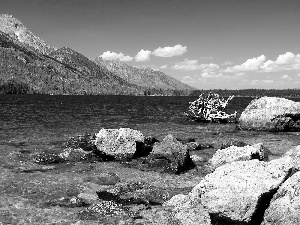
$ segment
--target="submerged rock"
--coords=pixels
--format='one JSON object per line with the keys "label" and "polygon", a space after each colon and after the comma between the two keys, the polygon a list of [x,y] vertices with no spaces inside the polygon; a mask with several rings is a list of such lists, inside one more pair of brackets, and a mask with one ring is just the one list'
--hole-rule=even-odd
{"label": "submerged rock", "polygon": [[139,131],[128,128],[122,128],[118,129],[101,129],[96,135],[95,144],[99,153],[114,157],[117,159],[121,159],[132,158],[136,152],[137,148],[137,142],[144,142],[144,135]]}
{"label": "submerged rock", "polygon": [[300,172],[297,172],[283,183],[276,193],[273,197],[270,204],[269,208],[265,211],[263,225],[296,225],[300,224],[300,215],[299,211],[300,207]]}
{"label": "submerged rock", "polygon": [[114,185],[119,182],[120,182],[120,179],[116,174],[112,173],[108,173],[102,172],[104,173],[97,174],[96,176],[92,176],[84,177],[83,180],[85,182],[89,182],[101,185]]}
{"label": "submerged rock", "polygon": [[46,164],[60,163],[64,162],[64,158],[63,160],[59,155],[60,154],[49,152],[42,152],[40,153],[36,153],[32,155],[33,161],[37,163]]}
{"label": "submerged rock", "polygon": [[114,201],[123,205],[138,204],[152,205],[156,205],[163,204],[169,197],[169,193],[165,189],[161,188],[155,187],[144,182],[130,182],[128,183],[120,183],[116,184],[113,188],[105,191],[99,191],[97,192],[99,199],[110,201]]}
{"label": "submerged rock", "polygon": [[300,103],[289,100],[284,98],[270,97],[263,97],[258,99],[252,100],[250,103],[242,113],[239,119],[239,128],[242,129],[265,130],[274,131],[300,131]]}
{"label": "submerged rock", "polygon": [[57,206],[69,208],[82,207],[87,206],[88,204],[80,198],[74,196],[72,197],[63,197],[58,199],[54,199],[50,200],[45,203],[45,206],[49,207],[50,206]]}
{"label": "submerged rock", "polygon": [[95,143],[96,136],[94,135],[96,134],[85,133],[85,134],[72,137],[68,141],[64,146],[66,148],[77,149],[81,149],[84,151],[89,151],[87,152],[96,151],[97,149]]}
{"label": "submerged rock", "polygon": [[78,219],[83,220],[95,220],[99,221],[104,220],[108,220],[108,221],[114,217],[121,218],[118,220],[122,220],[125,216],[125,218],[127,217],[128,219],[128,214],[124,209],[122,205],[117,203],[113,201],[102,201],[98,203],[96,203],[85,209],[80,211],[78,214]]}
{"label": "submerged rock", "polygon": [[232,146],[241,147],[247,146],[247,144],[241,141],[231,140],[227,141],[226,141],[222,143],[220,149],[224,149]]}
{"label": "submerged rock", "polygon": [[91,158],[95,157],[93,153],[85,151],[80,148],[76,149],[70,148],[66,148],[68,149],[63,149],[65,150],[57,155],[62,159],[62,160],[71,162],[75,162],[84,161]]}
{"label": "submerged rock", "polygon": [[281,158],[268,162],[264,162],[256,160],[246,161],[240,161],[227,164],[217,168],[213,173],[209,174],[196,186],[195,186],[190,194],[191,199],[195,200],[200,199],[204,207],[209,213],[213,221],[215,221],[220,224],[260,224],[263,219],[263,214],[271,199],[281,184],[291,175],[293,168],[293,164],[289,158]]}

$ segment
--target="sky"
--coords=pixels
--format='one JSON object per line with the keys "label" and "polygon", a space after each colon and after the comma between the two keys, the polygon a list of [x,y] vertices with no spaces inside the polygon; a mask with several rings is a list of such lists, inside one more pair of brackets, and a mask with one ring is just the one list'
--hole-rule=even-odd
{"label": "sky", "polygon": [[116,59],[140,68],[149,67],[163,72],[191,86],[201,89],[244,89],[253,88],[276,89],[300,88],[300,0],[0,0],[0,14],[10,14],[17,18],[31,31],[50,45],[58,48],[63,47],[69,47],[91,59],[101,56],[105,59]]}

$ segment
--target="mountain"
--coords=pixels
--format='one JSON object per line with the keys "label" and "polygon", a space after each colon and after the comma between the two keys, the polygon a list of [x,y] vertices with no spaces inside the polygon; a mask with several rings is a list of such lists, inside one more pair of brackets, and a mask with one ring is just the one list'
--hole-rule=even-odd
{"label": "mountain", "polygon": [[30,31],[18,20],[12,16],[4,14],[0,16],[0,93],[15,93],[58,94],[107,94],[130,95],[143,95],[147,94],[164,95],[180,95],[188,93],[180,90],[192,90],[192,88],[161,72],[155,71],[151,69],[138,69],[119,62],[112,62],[104,61],[99,58],[95,61],[90,60],[83,55],[67,47],[57,49],[46,44],[43,40],[36,36]]}
{"label": "mountain", "polygon": [[85,77],[87,82],[90,84],[90,88],[89,92],[94,93],[101,92],[98,90],[100,85],[102,87],[102,94],[105,89],[105,93],[109,93],[109,89],[111,94],[144,94],[144,89],[136,85],[127,82],[123,79],[111,72],[105,67],[97,64],[83,55],[67,47],[63,47],[50,53],[49,56],[54,59],[69,67],[74,69],[84,77]]}
{"label": "mountain", "polygon": [[37,37],[22,24],[19,20],[15,18],[11,15],[5,14],[1,14],[0,17],[0,31],[7,34],[12,37],[23,43],[28,45],[28,47],[31,47],[43,54],[48,54],[53,51],[55,50],[55,48],[48,45],[41,39]]}
{"label": "mountain", "polygon": [[[41,53],[28,46],[28,44],[21,42],[17,39],[6,34],[0,31],[0,93],[26,93],[49,94],[134,94],[136,95],[143,94],[143,89],[135,85],[130,84],[118,77],[113,75],[108,70],[97,65],[80,54],[68,49],[62,49],[56,50],[52,53],[52,57]],[[63,56],[66,51],[75,53],[69,55],[79,55],[82,57],[79,61],[73,65],[65,60],[72,57]],[[89,61],[95,68],[88,66]],[[79,65],[86,65],[86,71],[83,70],[84,66]],[[59,57],[66,59],[58,61]]]}
{"label": "mountain", "polygon": [[107,69],[128,82],[143,87],[150,89],[174,90],[193,90],[195,89],[179,81],[172,77],[167,75],[162,72],[154,70],[150,68],[144,68],[140,69],[135,67],[130,66],[122,62],[114,60],[105,60],[98,56],[95,60],[98,64],[106,67]]}

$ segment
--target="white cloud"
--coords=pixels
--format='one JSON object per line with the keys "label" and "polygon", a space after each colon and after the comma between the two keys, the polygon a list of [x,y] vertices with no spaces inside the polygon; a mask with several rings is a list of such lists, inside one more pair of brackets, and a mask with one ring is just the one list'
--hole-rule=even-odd
{"label": "white cloud", "polygon": [[162,69],[166,69],[168,66],[166,63],[164,66],[163,64],[160,68]]}
{"label": "white cloud", "polygon": [[186,83],[192,83],[196,81],[190,76],[184,76],[182,80],[181,81],[181,82]]}
{"label": "white cloud", "polygon": [[261,85],[270,84],[274,83],[274,80],[252,80],[250,84],[253,85]]}
{"label": "white cloud", "polygon": [[300,54],[294,55],[294,54],[290,52],[286,52],[285,54],[279,55],[275,61],[269,60],[264,63],[261,67],[262,71],[267,72],[289,71],[292,70],[300,70]]}
{"label": "white cloud", "polygon": [[177,64],[172,67],[173,69],[178,70],[187,70],[185,71],[194,70],[202,70],[204,72],[209,72],[214,71],[219,69],[219,66],[216,64],[211,63],[209,64],[198,64],[198,60],[190,60],[186,58],[184,61]]}
{"label": "white cloud", "polygon": [[143,50],[143,49],[139,51],[135,57],[135,60],[136,62],[147,61],[150,59],[151,51],[147,50]]}
{"label": "white cloud", "polygon": [[187,46],[183,46],[179,44],[178,44],[173,47],[164,47],[162,48],[160,47],[156,49],[152,52],[152,54],[158,57],[171,57],[181,55],[187,52]]}
{"label": "white cloud", "polygon": [[204,78],[209,78],[207,79],[212,78],[218,78],[223,77],[225,76],[221,73],[211,72],[205,72],[201,74],[201,77]]}
{"label": "white cloud", "polygon": [[107,51],[105,52],[101,55],[99,56],[101,57],[105,60],[113,60],[128,61],[132,61],[133,59],[133,57],[127,55],[126,57],[123,53],[119,52],[121,53],[118,53]]}
{"label": "white cloud", "polygon": [[225,71],[226,72],[236,72],[251,71],[255,71],[259,70],[259,69],[263,64],[267,58],[263,55],[260,56],[255,58],[249,59],[247,61],[240,65],[236,65],[232,67],[228,67]]}
{"label": "white cloud", "polygon": [[288,80],[292,80],[292,78],[288,75],[283,75],[282,77],[281,75],[281,79]]}

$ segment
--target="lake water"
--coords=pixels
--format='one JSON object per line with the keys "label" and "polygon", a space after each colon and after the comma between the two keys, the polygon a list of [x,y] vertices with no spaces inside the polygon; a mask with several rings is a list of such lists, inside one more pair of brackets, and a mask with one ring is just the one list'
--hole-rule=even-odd
{"label": "lake water", "polygon": [[[127,127],[140,130],[147,135],[161,135],[167,132],[175,132],[179,127],[194,126],[198,126],[199,124],[184,121],[183,112],[188,110],[189,102],[196,99],[196,97],[169,97],[151,96],[147,97],[133,96],[60,96],[38,95],[1,95],[0,98],[0,138],[1,142],[12,142],[16,140],[22,140],[37,143],[53,142],[65,140],[70,136],[80,133],[89,132],[96,132],[103,128],[114,128]],[[252,98],[234,98],[228,108],[230,112],[236,110],[240,113],[247,105]]]}
{"label": "lake water", "polygon": [[[194,100],[198,97],[178,97],[156,96],[61,96],[39,95],[0,95],[0,154],[4,154],[19,150],[40,151],[51,149],[57,149],[61,148],[63,142],[67,141],[70,137],[78,134],[98,132],[102,128],[116,128],[127,127],[139,130],[146,136],[154,136],[159,139],[161,139],[168,134],[172,134],[177,137],[183,138],[188,137],[193,137],[202,142],[215,142],[218,146],[217,139],[221,141],[224,139],[237,137],[252,140],[251,137],[263,136],[263,133],[243,131],[235,131],[235,124],[201,124],[190,121],[186,121],[182,113],[188,110],[189,102]],[[228,113],[238,112],[238,116],[242,112],[253,98],[235,97],[229,104],[227,108]],[[276,134],[276,139],[281,138],[280,134]],[[300,101],[300,99],[293,99],[296,101]]]}
{"label": "lake water", "polygon": [[[87,132],[96,132],[103,128],[114,128],[127,127],[139,130],[146,136],[153,136],[161,138],[170,133],[180,137],[185,136],[191,137],[200,132],[213,132],[217,130],[227,130],[229,125],[231,131],[234,125],[202,124],[184,120],[183,112],[188,110],[189,102],[194,100],[198,97],[176,97],[154,96],[60,96],[38,95],[0,95],[0,149],[7,149],[17,143],[21,143],[28,148],[36,148],[37,150],[45,148],[56,148],[59,143],[66,141],[69,137]],[[235,97],[229,104],[227,108],[229,113],[236,111],[240,114],[253,98]],[[296,101],[300,101],[300,99],[295,99]]]}

